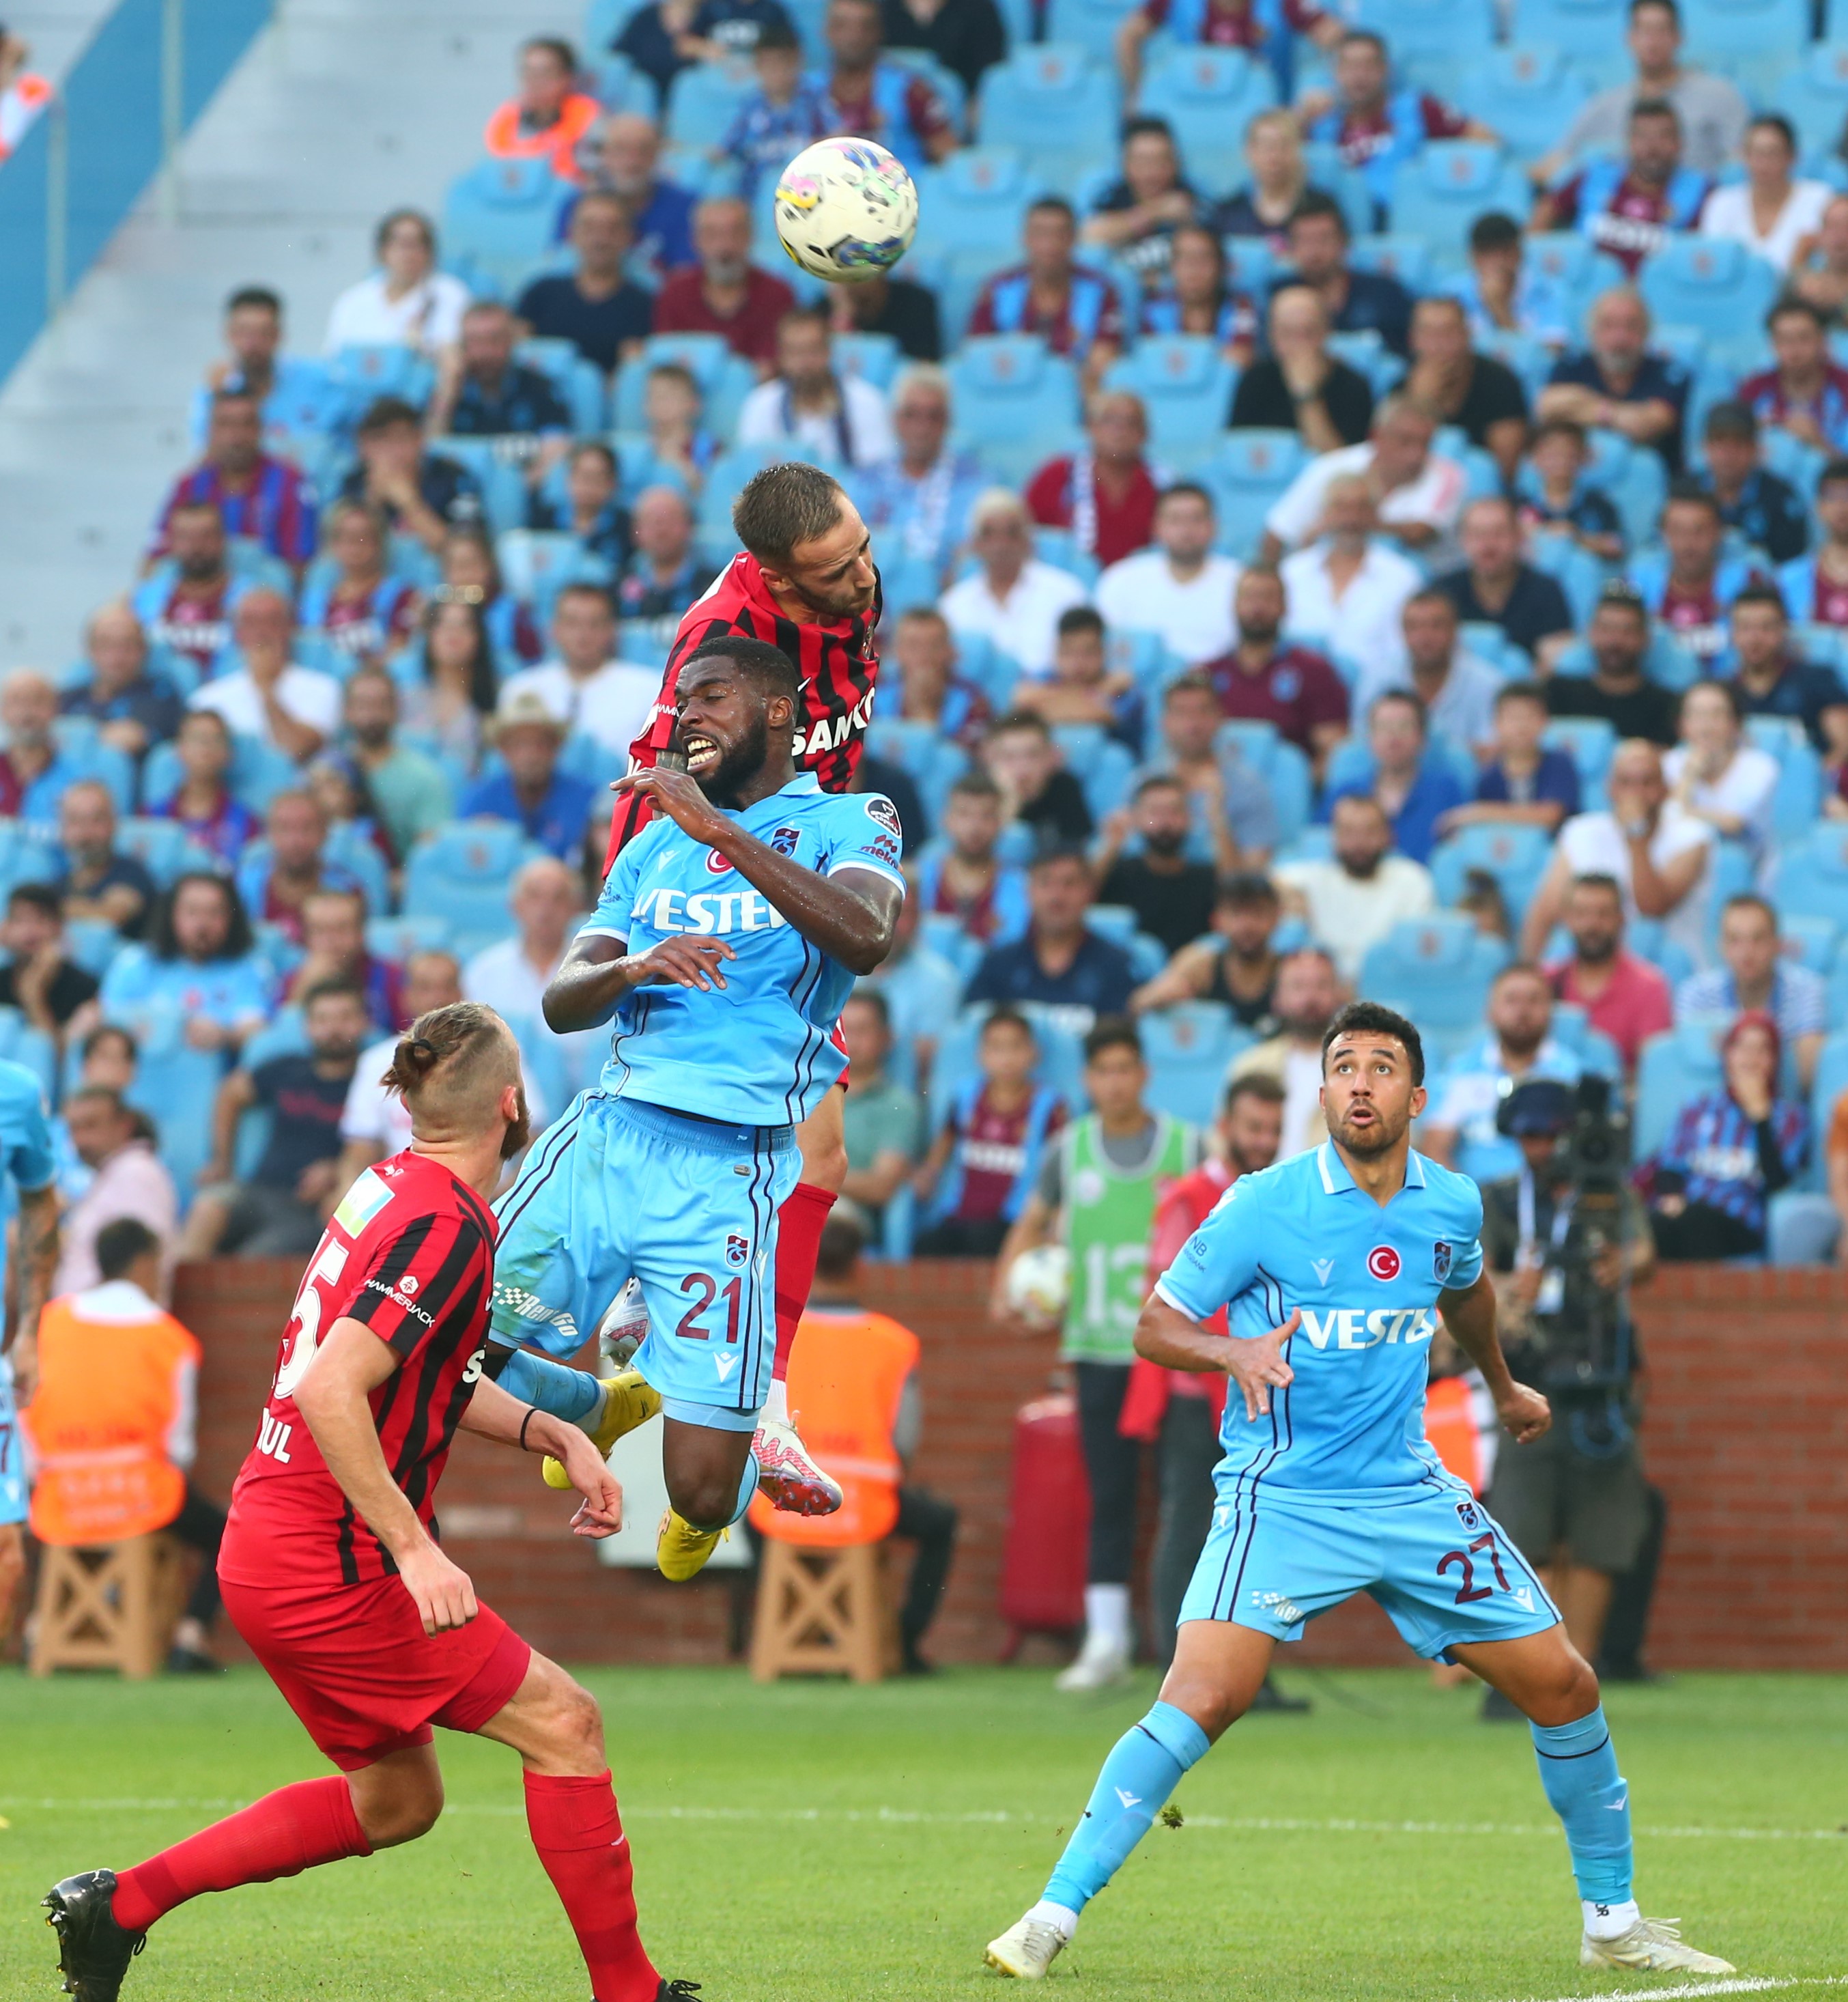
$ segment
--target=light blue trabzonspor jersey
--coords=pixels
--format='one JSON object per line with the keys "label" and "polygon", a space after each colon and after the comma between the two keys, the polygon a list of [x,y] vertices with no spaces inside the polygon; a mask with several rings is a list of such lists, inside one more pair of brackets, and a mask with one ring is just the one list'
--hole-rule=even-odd
{"label": "light blue trabzonspor jersey", "polygon": [[[721,856],[661,814],[621,853],[581,935],[616,937],[636,954],[676,934],[722,937],[737,955],[722,965],[727,986],[707,992],[667,985],[646,985],[626,996],[615,1017],[612,1049],[600,1081],[605,1092],[745,1126],[799,1124],[839,1079],[846,1061],[832,1034],[856,975],[808,941]],[[772,849],[826,876],[850,868],[869,869],[903,889],[899,816],[884,795],[825,793],[813,774],[802,774],[779,791],[729,817]]]}
{"label": "light blue trabzonspor jersey", "polygon": [[[19,1192],[41,1191],[55,1179],[57,1160],[42,1086],[33,1072],[11,1060],[0,1060],[0,1176],[4,1177],[4,1190],[0,1194],[0,1214],[9,1217],[16,1208]],[[0,1303],[5,1301],[7,1272],[5,1233],[0,1229]]]}
{"label": "light blue trabzonspor jersey", "polygon": [[1271,1393],[1271,1412],[1251,1421],[1236,1383],[1229,1386],[1221,1438],[1229,1457],[1222,1470],[1247,1478],[1256,1491],[1355,1505],[1391,1503],[1442,1467],[1424,1439],[1422,1414],[1436,1302],[1442,1290],[1470,1285],[1481,1271],[1481,1196],[1475,1183],[1411,1152],[1404,1187],[1383,1209],[1356,1185],[1332,1142],[1233,1183],[1157,1283],[1161,1297],[1201,1324],[1226,1304],[1233,1338],[1258,1338],[1300,1309],[1302,1317],[1285,1352],[1295,1381]]}

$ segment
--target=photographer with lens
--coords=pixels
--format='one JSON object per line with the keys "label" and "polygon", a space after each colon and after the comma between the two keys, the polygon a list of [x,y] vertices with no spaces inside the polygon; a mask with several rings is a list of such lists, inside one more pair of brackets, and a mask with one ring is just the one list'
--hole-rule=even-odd
{"label": "photographer with lens", "polygon": [[[1574,1086],[1552,1079],[1528,1079],[1513,1086],[1500,1106],[1497,1128],[1519,1146],[1523,1163],[1518,1174],[1484,1185],[1482,1241],[1486,1266],[1495,1275],[1505,1348],[1515,1379],[1545,1392],[1555,1412],[1551,1430],[1529,1445],[1501,1444],[1488,1501],[1494,1514],[1529,1562],[1543,1571],[1574,1644],[1588,1660],[1597,1658],[1614,1581],[1635,1564],[1649,1523],[1649,1502],[1637,1440],[1636,1354],[1628,1292],[1653,1273],[1655,1254],[1646,1212],[1627,1181],[1628,1128],[1606,1079],[1588,1076]],[[1484,1701],[1484,1718],[1513,1714],[1491,1690]]]}

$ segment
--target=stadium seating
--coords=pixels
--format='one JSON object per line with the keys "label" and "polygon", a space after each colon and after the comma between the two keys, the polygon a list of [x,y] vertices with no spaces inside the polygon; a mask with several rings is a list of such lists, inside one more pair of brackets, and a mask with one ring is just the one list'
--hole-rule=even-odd
{"label": "stadium seating", "polygon": [[543,159],[484,159],[452,183],[445,201],[441,227],[445,256],[451,267],[477,293],[511,298],[554,252],[558,216],[570,191]]}
{"label": "stadium seating", "polygon": [[1811,0],[1689,0],[1682,16],[1687,61],[1732,76],[1749,95],[1757,96],[1786,72],[1792,55],[1810,39],[1811,19]]}
{"label": "stadium seating", "polygon": [[608,560],[591,553],[569,532],[514,528],[500,534],[496,539],[497,556],[507,589],[531,605],[542,630],[549,626],[552,604],[558,592],[567,583],[589,582],[607,584],[612,580]]}
{"label": "stadium seating", "polygon": [[1694,330],[1710,340],[1737,344],[1743,339],[1756,341],[1764,313],[1778,292],[1777,268],[1737,242],[1700,236],[1672,236],[1643,266],[1637,287],[1660,328],[1685,327]]}
{"label": "stadium seating", "polygon": [[1214,494],[1218,518],[1219,547],[1242,560],[1248,559],[1263,531],[1264,518],[1306,461],[1307,453],[1295,432],[1254,428],[1227,433],[1219,440],[1212,456],[1196,469],[1196,476]]}
{"label": "stadium seating", "polygon": [[1517,44],[1550,45],[1570,52],[1574,65],[1599,88],[1627,81],[1634,69],[1625,45],[1629,0],[1515,0],[1511,37]]}
{"label": "stadium seating", "polygon": [[1231,749],[1261,778],[1271,798],[1279,849],[1298,839],[1309,821],[1312,807],[1312,776],[1307,756],[1268,723],[1234,720],[1221,725],[1215,740],[1222,753]]}
{"label": "stadium seating", "polygon": [[1479,1030],[1493,976],[1508,956],[1506,943],[1480,931],[1471,917],[1442,913],[1400,923],[1365,954],[1358,983],[1358,990],[1374,998],[1391,996],[1424,1028]]}
{"label": "stadium seating", "polygon": [[1848,928],[1848,821],[1826,821],[1812,826],[1805,835],[1783,844],[1773,888],[1779,910],[1794,915],[1823,917]]}
{"label": "stadium seating", "polygon": [[991,251],[1009,262],[1019,257],[1025,211],[1042,187],[1020,147],[997,143],[963,148],[924,172],[919,183],[919,251],[923,253]]}
{"label": "stadium seating", "polygon": [[1589,80],[1574,64],[1571,48],[1553,44],[1525,43],[1496,48],[1473,65],[1468,85],[1470,112],[1498,134],[1515,159],[1525,165],[1552,151],[1592,92]]}
{"label": "stadium seating", "polygon": [[519,867],[542,853],[514,823],[479,819],[452,824],[413,851],[404,871],[403,908],[407,916],[445,918],[451,926],[451,949],[464,957],[506,936],[512,926],[505,910],[506,888]]}
{"label": "stadium seating", "polygon": [[1097,162],[1097,134],[1114,131],[1118,113],[1118,89],[1107,58],[1100,61],[1081,46],[1046,43],[1017,49],[1008,59],[986,71],[978,92],[976,131],[982,144],[1006,143],[1022,147],[1036,171],[1055,188],[1069,191]]}
{"label": "stadium seating", "polygon": [[750,364],[733,353],[720,335],[696,333],[651,335],[636,358],[622,364],[616,372],[612,410],[612,426],[619,432],[633,434],[645,431],[644,404],[647,375],[653,368],[669,361],[685,367],[693,375],[704,399],[706,419],[720,436],[728,436],[735,425],[738,408],[758,379]]}
{"label": "stadium seating", "polygon": [[1135,0],[1049,0],[1044,9],[1046,40],[1083,49],[1101,64],[1110,65],[1113,60],[1115,34],[1124,16],[1130,11]]}
{"label": "stadium seating", "polygon": [[1815,44],[1801,51],[1794,68],[1787,72],[1776,92],[1776,106],[1790,120],[1797,132],[1801,153],[1821,156],[1833,151],[1848,120],[1848,41],[1832,40]]}
{"label": "stadium seating", "polygon": [[1170,46],[1152,58],[1143,79],[1138,108],[1143,113],[1163,117],[1173,131],[1190,176],[1197,185],[1214,188],[1233,186],[1245,176],[1243,134],[1250,118],[1277,103],[1277,82],[1268,65],[1247,51],[1198,45]]}
{"label": "stadium seating", "polygon": [[1460,262],[1471,225],[1484,213],[1500,212],[1524,221],[1531,201],[1531,190],[1522,169],[1494,145],[1470,140],[1433,141],[1398,167],[1393,180],[1390,208],[1395,232],[1424,239],[1435,253]]}
{"label": "stadium seating", "polygon": [[966,340],[950,364],[957,441],[975,453],[996,476],[1020,484],[1046,459],[1074,445],[1079,415],[1078,373],[1069,359],[1053,354],[1036,336],[1009,333]]}
{"label": "stadium seating", "polygon": [[730,128],[738,110],[757,88],[749,71],[735,71],[720,63],[697,63],[678,71],[668,90],[664,129],[671,141],[698,148],[713,148]]}
{"label": "stadium seating", "polygon": [[1512,922],[1518,925],[1551,860],[1552,842],[1544,830],[1531,825],[1484,822],[1466,826],[1438,845],[1429,864],[1440,900],[1448,906],[1459,903],[1470,871],[1485,871],[1495,879]]}
{"label": "stadium seating", "polygon": [[578,352],[574,343],[561,338],[532,338],[521,342],[515,351],[514,361],[534,367],[546,375],[570,410],[573,430],[580,437],[592,435],[605,429],[608,417],[606,388],[601,372]]}
{"label": "stadium seating", "polygon": [[1142,399],[1149,420],[1151,453],[1176,472],[1188,469],[1212,452],[1230,406],[1239,372],[1215,342],[1205,335],[1146,336],[1105,375],[1106,387],[1131,390]]}
{"label": "stadium seating", "polygon": [[1198,1126],[1205,1126],[1217,1111],[1229,1064],[1257,1038],[1236,1021],[1225,1003],[1196,1002],[1178,1004],[1144,1016],[1138,1025],[1150,1077],[1145,1100],[1152,1107]]}
{"label": "stadium seating", "polygon": [[1720,1086],[1721,1072],[1717,1042],[1724,1024],[1691,1019],[1644,1041],[1638,1062],[1632,1136],[1632,1156],[1639,1161],[1658,1151],[1667,1139],[1682,1107]]}
{"label": "stadium seating", "polygon": [[1347,13],[1352,25],[1382,35],[1396,60],[1428,57],[1452,64],[1473,64],[1487,57],[1496,41],[1494,11],[1489,0],[1356,0]]}
{"label": "stadium seating", "polygon": [[481,491],[483,511],[489,525],[497,535],[521,527],[525,518],[528,491],[522,468],[494,438],[446,435],[430,440],[431,453],[453,461],[465,468]]}

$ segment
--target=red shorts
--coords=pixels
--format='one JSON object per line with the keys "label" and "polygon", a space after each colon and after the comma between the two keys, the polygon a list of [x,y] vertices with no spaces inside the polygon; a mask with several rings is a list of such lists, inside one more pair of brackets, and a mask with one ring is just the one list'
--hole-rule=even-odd
{"label": "red shorts", "polygon": [[525,1678],[532,1648],[485,1605],[467,1627],[426,1636],[413,1601],[402,1582],[395,1577],[333,1589],[273,1589],[222,1581],[225,1606],[234,1624],[321,1751],[342,1771],[358,1770],[389,1753],[430,1742],[434,1724],[461,1732],[474,1732],[504,1707]]}

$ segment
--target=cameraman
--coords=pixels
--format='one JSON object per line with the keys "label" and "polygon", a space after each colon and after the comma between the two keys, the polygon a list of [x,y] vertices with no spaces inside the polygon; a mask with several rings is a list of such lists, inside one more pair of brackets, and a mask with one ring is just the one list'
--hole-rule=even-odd
{"label": "cameraman", "polygon": [[[1520,1083],[1505,1101],[1498,1125],[1519,1146],[1524,1164],[1518,1174],[1484,1185],[1483,1252],[1496,1285],[1508,1362],[1515,1379],[1543,1390],[1553,1404],[1556,1420],[1546,1435],[1523,1446],[1502,1442],[1488,1499],[1491,1511],[1529,1562],[1544,1571],[1573,1644],[1588,1661],[1597,1657],[1614,1580],[1635,1564],[1648,1525],[1647,1491],[1634,1430],[1638,1414],[1632,1388],[1637,1362],[1627,1292],[1652,1275],[1655,1253],[1644,1209],[1622,1175],[1622,1138],[1585,1090],[1546,1079]],[[1512,1714],[1488,1692],[1484,1718]]]}

